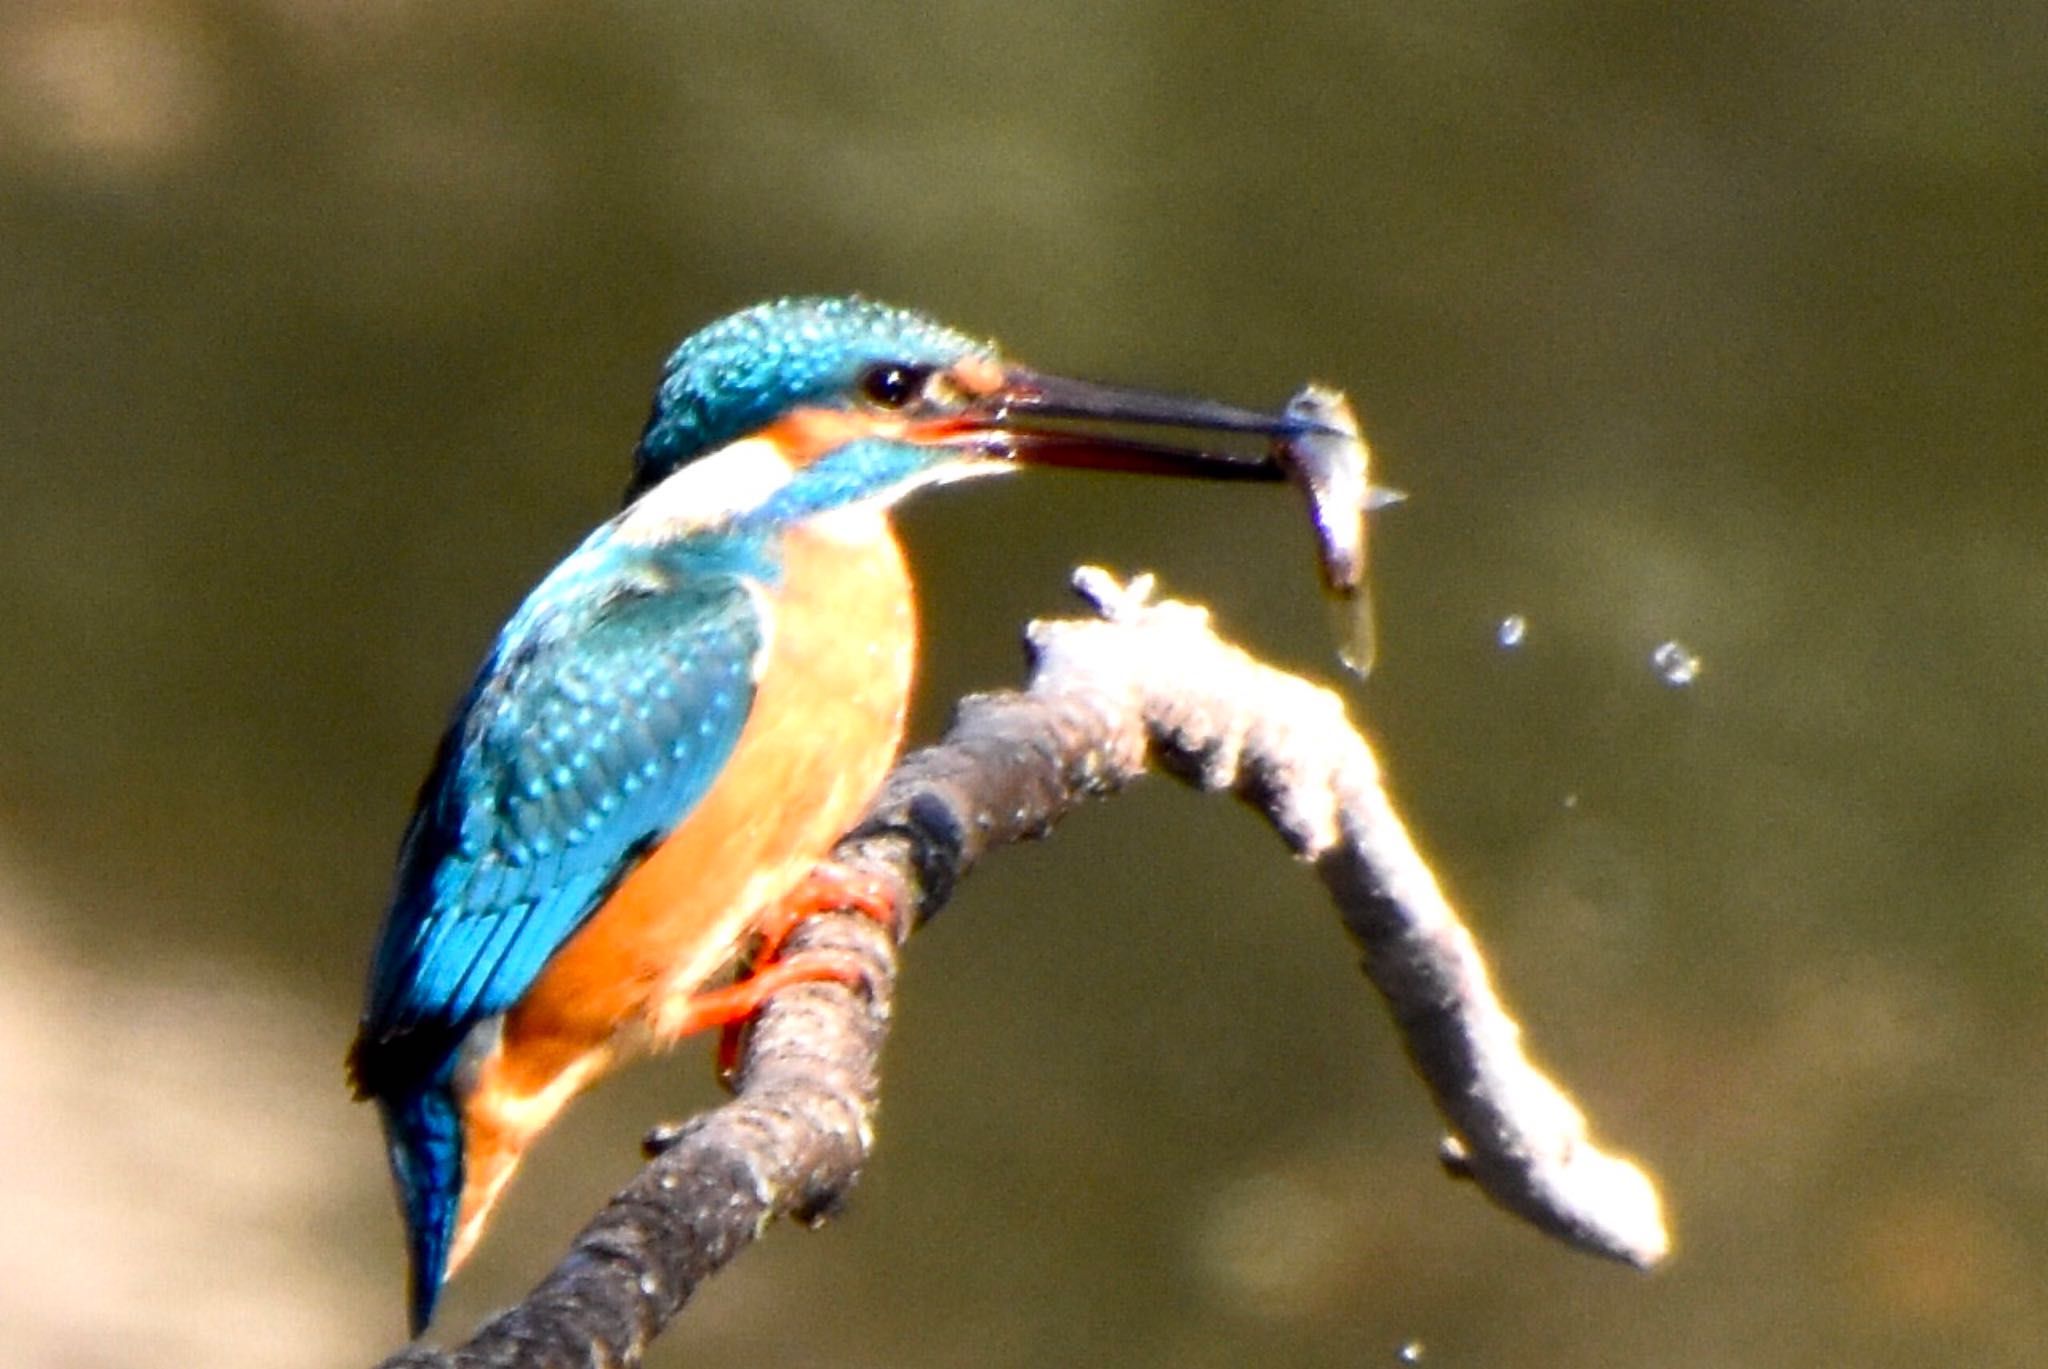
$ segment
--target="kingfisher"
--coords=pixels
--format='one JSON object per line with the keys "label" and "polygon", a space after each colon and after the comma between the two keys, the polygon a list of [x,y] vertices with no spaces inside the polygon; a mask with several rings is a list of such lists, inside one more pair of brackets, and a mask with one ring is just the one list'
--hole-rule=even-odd
{"label": "kingfisher", "polygon": [[377,1102],[407,1233],[412,1334],[426,1328],[444,1282],[469,1254],[527,1147],[571,1099],[624,1057],[748,1017],[768,992],[799,979],[852,977],[843,961],[773,951],[790,918],[846,902],[884,917],[889,909],[820,864],[877,791],[901,744],[917,646],[912,583],[887,513],[914,490],[1036,464],[1268,482],[1287,478],[1269,451],[1231,451],[1212,434],[1254,434],[1280,444],[1317,428],[1314,420],[1053,377],[1009,363],[994,346],[911,311],[850,297],[782,299],[743,310],[699,330],[670,355],[633,457],[626,504],[544,577],[502,628],[441,739],[405,834],[348,1069],[357,1097]]}

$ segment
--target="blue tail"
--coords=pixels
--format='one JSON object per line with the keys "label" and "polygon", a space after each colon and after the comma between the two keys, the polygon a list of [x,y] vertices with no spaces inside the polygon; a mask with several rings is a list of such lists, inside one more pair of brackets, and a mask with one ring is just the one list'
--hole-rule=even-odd
{"label": "blue tail", "polygon": [[391,1165],[405,1215],[410,1263],[409,1301],[411,1334],[417,1338],[431,1320],[445,1273],[463,1186],[463,1142],[459,1106],[453,1094],[452,1064],[399,1097],[379,1099]]}

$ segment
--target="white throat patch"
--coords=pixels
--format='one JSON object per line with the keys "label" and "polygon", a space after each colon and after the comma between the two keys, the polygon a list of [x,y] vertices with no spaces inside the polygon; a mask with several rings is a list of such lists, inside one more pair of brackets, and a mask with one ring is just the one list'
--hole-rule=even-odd
{"label": "white throat patch", "polygon": [[769,439],[757,437],[735,441],[682,467],[643,494],[622,517],[617,531],[629,541],[662,542],[714,525],[758,508],[791,481],[794,469]]}

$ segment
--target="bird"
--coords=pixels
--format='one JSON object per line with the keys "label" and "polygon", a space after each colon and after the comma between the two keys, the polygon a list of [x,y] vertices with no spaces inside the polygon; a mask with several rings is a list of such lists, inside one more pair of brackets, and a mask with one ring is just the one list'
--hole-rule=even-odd
{"label": "bird", "polygon": [[[407,1235],[411,1334],[427,1328],[445,1281],[467,1259],[526,1149],[570,1100],[625,1057],[749,1015],[768,991],[794,980],[858,975],[829,957],[748,953],[790,911],[844,903],[890,915],[820,862],[877,791],[902,742],[917,646],[913,585],[888,513],[920,488],[1043,465],[1252,481],[1285,480],[1269,449],[1316,426],[1300,417],[1049,376],[1012,363],[992,344],[911,311],[851,296],[782,298],[728,315],[688,337],[668,358],[633,456],[626,502],[544,577],[503,625],[441,738],[404,833],[348,1070],[356,1097],[376,1102]],[[1212,434],[1262,435],[1268,449],[1232,451]]]}

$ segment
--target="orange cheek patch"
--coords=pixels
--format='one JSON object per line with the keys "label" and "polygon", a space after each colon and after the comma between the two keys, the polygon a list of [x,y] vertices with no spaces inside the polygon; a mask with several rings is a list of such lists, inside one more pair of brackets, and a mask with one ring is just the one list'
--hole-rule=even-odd
{"label": "orange cheek patch", "polygon": [[849,442],[864,438],[894,438],[902,435],[907,425],[902,419],[857,411],[817,408],[795,410],[762,429],[759,435],[768,440],[793,468],[806,466]]}
{"label": "orange cheek patch", "polygon": [[[858,410],[811,408],[793,411],[763,428],[760,433],[793,468],[803,469],[850,442],[866,438],[899,441],[932,446],[976,429],[975,421],[953,415],[917,419]],[[988,387],[970,391],[978,395],[992,391],[1003,383],[1001,370],[995,363],[971,358],[952,373],[960,378],[964,367],[986,368],[986,376],[976,369],[973,384]]]}

